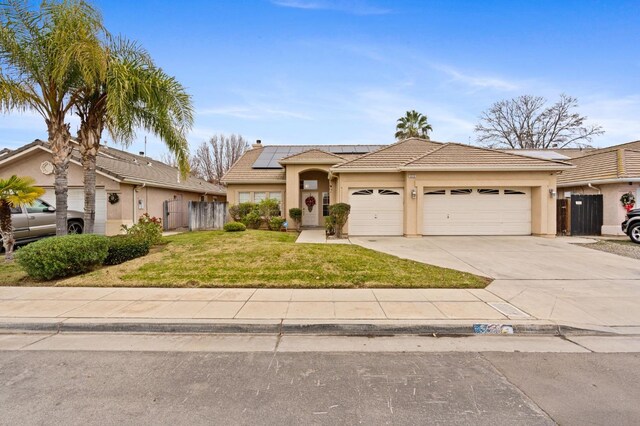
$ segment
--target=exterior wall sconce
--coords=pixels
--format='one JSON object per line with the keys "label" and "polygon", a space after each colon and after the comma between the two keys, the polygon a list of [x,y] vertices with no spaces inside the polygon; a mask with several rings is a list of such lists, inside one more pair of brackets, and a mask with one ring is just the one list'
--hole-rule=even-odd
{"label": "exterior wall sconce", "polygon": [[417,192],[415,188],[411,190],[411,197],[412,199],[416,199],[417,195]]}
{"label": "exterior wall sconce", "polygon": [[549,192],[550,198],[555,198],[557,194],[555,189],[551,188],[550,190],[549,188]]}

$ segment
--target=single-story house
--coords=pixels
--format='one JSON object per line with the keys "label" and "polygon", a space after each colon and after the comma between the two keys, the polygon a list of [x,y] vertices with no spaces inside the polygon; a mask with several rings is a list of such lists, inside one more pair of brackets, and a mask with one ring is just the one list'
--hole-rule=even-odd
{"label": "single-story house", "polygon": [[[226,201],[226,188],[190,176],[183,180],[176,168],[142,155],[137,155],[112,147],[102,146],[97,157],[95,233],[110,235],[119,234],[122,225],[133,225],[143,213],[162,218],[164,213],[164,201],[171,201],[172,223],[176,226],[185,226],[187,218],[186,208],[188,201]],[[35,184],[45,189],[47,193],[41,198],[55,206],[54,181],[53,168],[51,162],[51,151],[46,142],[38,140],[11,151],[7,150],[0,154],[0,176],[4,177],[13,175],[30,176],[35,179]],[[83,171],[78,150],[73,149],[68,172],[68,205],[70,210],[84,211]]]}
{"label": "single-story house", "polygon": [[427,235],[531,235],[556,236],[556,185],[559,174],[574,167],[567,162],[521,155],[454,143],[442,143],[416,138],[411,138],[390,145],[382,146],[361,145],[283,146],[264,146],[258,141],[232,166],[223,179],[227,186],[227,201],[231,204],[273,198],[281,201],[283,212],[287,215],[290,208],[297,207],[303,210],[302,227],[322,226],[330,204],[341,202],[351,204],[351,213],[344,231],[351,236],[402,235],[412,237]]}
{"label": "single-story house", "polygon": [[[627,212],[620,200],[623,194],[631,192],[637,200],[636,207],[640,206],[640,140],[604,148],[585,150],[579,155],[567,160],[577,167],[564,171],[558,178],[559,196],[565,199],[577,194],[592,195],[602,194],[602,210],[600,215],[602,219],[601,234],[606,235],[622,235],[620,224],[624,219]],[[576,208],[573,204],[570,208]]]}

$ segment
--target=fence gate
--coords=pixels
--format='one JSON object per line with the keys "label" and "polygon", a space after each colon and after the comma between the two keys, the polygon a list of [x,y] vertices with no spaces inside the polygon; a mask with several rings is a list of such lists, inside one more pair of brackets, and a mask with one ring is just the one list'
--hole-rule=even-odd
{"label": "fence gate", "polygon": [[163,206],[163,229],[166,231],[187,227],[188,223],[187,220],[187,216],[184,203],[181,197],[177,198],[178,199],[164,201]]}
{"label": "fence gate", "polygon": [[603,223],[603,198],[601,194],[595,195],[590,195],[572,194],[571,199],[570,213],[571,217],[571,235],[601,235],[601,231]]}
{"label": "fence gate", "polygon": [[227,203],[223,202],[199,202],[189,201],[188,206],[188,225],[190,231],[203,230],[223,229],[227,215]]}
{"label": "fence gate", "polygon": [[570,207],[570,200],[566,198],[561,198],[557,200],[557,216],[556,214],[557,222],[557,226],[556,230],[558,235],[569,235],[570,231],[569,211]]}

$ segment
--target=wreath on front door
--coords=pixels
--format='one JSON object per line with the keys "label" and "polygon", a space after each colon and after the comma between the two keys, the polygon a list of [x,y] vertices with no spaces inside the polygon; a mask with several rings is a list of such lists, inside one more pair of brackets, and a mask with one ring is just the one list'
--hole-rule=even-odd
{"label": "wreath on front door", "polygon": [[623,194],[621,198],[620,197],[620,201],[625,209],[629,211],[633,208],[636,202],[635,196],[630,192]]}
{"label": "wreath on front door", "polygon": [[110,193],[108,196],[108,202],[109,200],[110,204],[114,204],[118,203],[119,199],[119,195],[116,193]]}
{"label": "wreath on front door", "polygon": [[311,212],[316,203],[316,201],[315,197],[311,196],[308,196],[305,200],[305,204],[310,212]]}

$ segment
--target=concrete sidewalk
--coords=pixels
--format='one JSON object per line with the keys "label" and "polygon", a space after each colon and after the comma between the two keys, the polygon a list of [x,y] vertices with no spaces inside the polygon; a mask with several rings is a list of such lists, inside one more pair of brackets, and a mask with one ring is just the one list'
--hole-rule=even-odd
{"label": "concrete sidewalk", "polygon": [[636,328],[603,327],[599,322],[583,323],[579,315],[573,320],[570,315],[562,322],[531,315],[485,289],[242,289],[84,288],[54,287],[0,287],[0,327],[4,329],[90,331],[137,331],[160,332],[164,331],[207,332],[218,330],[233,332],[308,332],[354,334],[473,334],[473,323],[483,323],[515,325],[517,333],[558,334],[558,325],[614,333],[634,334]]}

